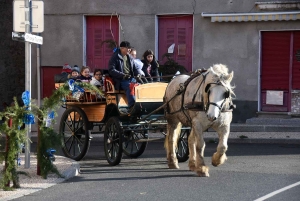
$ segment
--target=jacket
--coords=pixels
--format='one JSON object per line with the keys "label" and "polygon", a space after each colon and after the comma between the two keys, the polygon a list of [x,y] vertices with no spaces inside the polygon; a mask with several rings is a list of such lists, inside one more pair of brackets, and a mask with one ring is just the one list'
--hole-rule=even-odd
{"label": "jacket", "polygon": [[90,82],[91,85],[99,86],[103,86],[103,80],[101,79],[100,81],[98,80],[93,77],[92,76],[92,80]]}
{"label": "jacket", "polygon": [[92,80],[92,76],[86,77],[82,75],[80,75],[75,79],[77,80],[81,80],[90,82]]}
{"label": "jacket", "polygon": [[[116,90],[120,90],[120,84],[125,74],[123,70],[124,68],[124,64],[123,57],[121,54],[120,50],[118,49],[112,56],[109,62],[109,64],[108,68],[109,74],[112,78],[114,82],[115,88]],[[130,67],[130,73],[131,77],[138,75],[138,72],[135,64],[133,58],[128,55],[127,54],[127,58],[130,64],[129,69]]]}
{"label": "jacket", "polygon": [[[146,60],[142,60],[143,64],[144,64],[142,69],[144,73],[147,78],[148,81],[155,81],[159,82],[160,81],[158,69],[159,65],[157,61],[156,62],[155,57],[151,63],[150,62],[151,66],[151,70],[150,74],[148,73],[147,68],[148,68],[148,64]],[[150,78],[152,77],[158,77],[156,78]]]}

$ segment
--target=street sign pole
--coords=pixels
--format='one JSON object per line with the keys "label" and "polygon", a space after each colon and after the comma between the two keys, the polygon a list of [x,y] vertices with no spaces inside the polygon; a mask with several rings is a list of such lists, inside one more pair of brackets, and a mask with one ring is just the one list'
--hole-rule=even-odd
{"label": "street sign pole", "polygon": [[[31,100],[31,43],[27,41],[25,41],[25,90],[28,91],[29,91],[29,100]],[[30,144],[29,140],[31,139],[31,126],[30,124],[26,124],[27,135],[27,139],[25,149],[25,168],[30,168]],[[30,7],[31,0],[25,0],[25,33],[31,33],[31,5]]]}

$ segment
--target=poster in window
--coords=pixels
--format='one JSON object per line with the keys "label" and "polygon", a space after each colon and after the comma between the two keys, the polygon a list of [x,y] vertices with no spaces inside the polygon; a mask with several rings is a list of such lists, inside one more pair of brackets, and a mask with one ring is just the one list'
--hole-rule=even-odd
{"label": "poster in window", "polygon": [[283,93],[284,95],[283,91],[266,91],[266,104],[275,105],[283,105]]}
{"label": "poster in window", "polygon": [[168,49],[168,53],[170,53],[170,54],[174,52],[175,43],[173,43]]}
{"label": "poster in window", "polygon": [[186,44],[179,44],[178,47],[178,55],[182,55],[182,56],[186,55]]}

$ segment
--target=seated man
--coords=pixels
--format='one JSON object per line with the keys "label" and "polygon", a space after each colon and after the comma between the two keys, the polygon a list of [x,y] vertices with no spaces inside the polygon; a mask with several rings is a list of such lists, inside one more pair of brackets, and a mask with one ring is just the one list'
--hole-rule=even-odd
{"label": "seated man", "polygon": [[110,60],[108,70],[109,70],[109,74],[112,78],[115,84],[115,89],[118,90],[123,89],[125,92],[127,97],[129,110],[125,112],[128,113],[132,113],[133,108],[134,110],[135,99],[134,95],[131,94],[130,85],[131,81],[132,82],[136,83],[134,76],[139,76],[138,73],[136,66],[134,62],[133,58],[128,55],[130,51],[131,47],[130,43],[128,41],[124,41],[120,43],[120,48],[115,51]]}

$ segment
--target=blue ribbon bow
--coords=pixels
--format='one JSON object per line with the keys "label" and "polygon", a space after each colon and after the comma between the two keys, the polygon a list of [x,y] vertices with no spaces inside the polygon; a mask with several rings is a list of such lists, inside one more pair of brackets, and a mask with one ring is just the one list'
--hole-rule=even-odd
{"label": "blue ribbon bow", "polygon": [[83,94],[84,90],[84,89],[78,86],[73,79],[69,79],[71,80],[68,80],[68,83],[70,91],[72,91],[72,94],[73,98],[77,99],[78,101],[80,97]]}
{"label": "blue ribbon bow", "polygon": [[[29,110],[30,98],[29,100],[30,92],[28,91],[26,91],[22,93],[22,98],[23,102],[26,107],[26,110]],[[25,114],[23,118],[23,123],[28,124],[26,125],[33,124],[35,123],[34,119],[34,115],[30,113],[29,114]]]}

